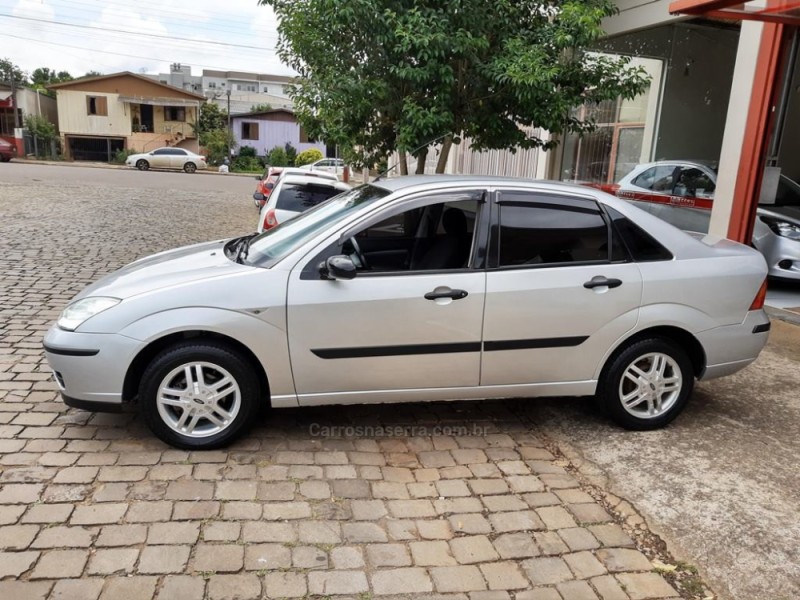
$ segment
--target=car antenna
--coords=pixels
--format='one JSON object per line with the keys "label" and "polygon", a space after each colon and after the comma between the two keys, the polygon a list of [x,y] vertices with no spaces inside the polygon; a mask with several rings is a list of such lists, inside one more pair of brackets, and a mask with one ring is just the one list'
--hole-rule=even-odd
{"label": "car antenna", "polygon": [[[409,152],[412,155],[419,150],[437,142],[442,139],[453,133],[449,132],[428,141],[414,149]],[[383,170],[378,174],[374,181],[378,181],[382,178],[389,172],[396,168],[400,163],[399,159],[397,162]]]}

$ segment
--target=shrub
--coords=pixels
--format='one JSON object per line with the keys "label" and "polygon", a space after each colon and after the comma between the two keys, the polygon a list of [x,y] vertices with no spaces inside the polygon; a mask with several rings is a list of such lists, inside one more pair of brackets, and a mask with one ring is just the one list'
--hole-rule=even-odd
{"label": "shrub", "polygon": [[241,154],[232,161],[231,170],[241,172],[256,172],[261,173],[262,169],[261,165],[257,157],[253,156],[246,156]]}
{"label": "shrub", "polygon": [[297,167],[313,163],[324,158],[323,154],[320,150],[315,148],[311,148],[304,151],[298,154],[295,160],[295,165]]}
{"label": "shrub", "polygon": [[255,148],[251,146],[243,146],[240,148],[239,155],[241,157],[256,157],[257,153]]}
{"label": "shrub", "polygon": [[296,162],[297,151],[295,147],[291,143],[287,142],[284,147],[287,157],[288,166],[297,166],[295,160]]}
{"label": "shrub", "polygon": [[115,152],[112,162],[116,164],[124,164],[129,156],[133,155],[138,153],[138,151],[132,148],[123,148]]}
{"label": "shrub", "polygon": [[276,146],[269,152],[268,157],[268,162],[271,166],[282,167],[289,166],[288,158],[284,147]]}

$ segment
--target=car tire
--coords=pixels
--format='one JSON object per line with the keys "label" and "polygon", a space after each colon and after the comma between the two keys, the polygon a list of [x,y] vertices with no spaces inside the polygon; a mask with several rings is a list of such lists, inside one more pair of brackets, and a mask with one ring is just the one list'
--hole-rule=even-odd
{"label": "car tire", "polygon": [[187,173],[192,173],[196,172],[197,168],[195,164],[191,162],[188,162],[184,165],[183,170]]}
{"label": "car tire", "polygon": [[[142,376],[139,389],[139,400],[145,421],[156,436],[171,446],[192,450],[204,450],[225,446],[241,434],[254,420],[261,398],[261,387],[250,362],[236,350],[218,342],[193,340],[176,344],[159,353],[146,368]],[[191,377],[191,385],[187,383]]]}
{"label": "car tire", "polygon": [[629,430],[648,430],[663,427],[675,419],[685,407],[693,390],[695,374],[691,361],[685,351],[672,340],[658,337],[635,340],[615,352],[605,366],[598,383],[597,396],[601,405],[616,423]]}
{"label": "car tire", "polygon": [[150,167],[149,163],[146,159],[141,159],[136,162],[136,168],[141,171],[147,171]]}

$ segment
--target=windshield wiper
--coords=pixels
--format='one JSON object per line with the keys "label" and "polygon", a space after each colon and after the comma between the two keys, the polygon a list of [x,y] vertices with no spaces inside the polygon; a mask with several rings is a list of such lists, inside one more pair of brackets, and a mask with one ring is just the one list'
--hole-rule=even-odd
{"label": "windshield wiper", "polygon": [[238,263],[244,264],[248,254],[251,241],[258,233],[254,233],[247,236],[244,236],[238,240],[235,249],[235,261]]}

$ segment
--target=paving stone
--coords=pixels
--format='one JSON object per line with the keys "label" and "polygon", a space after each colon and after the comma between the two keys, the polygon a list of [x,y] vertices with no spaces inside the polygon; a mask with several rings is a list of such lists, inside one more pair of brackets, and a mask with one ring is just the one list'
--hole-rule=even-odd
{"label": "paving stone", "polygon": [[210,600],[249,600],[261,597],[262,589],[261,580],[254,574],[238,574],[236,575],[212,575],[209,579],[207,586],[207,598]]}
{"label": "paving stone", "polygon": [[425,541],[421,542],[411,542],[409,546],[414,564],[420,566],[453,566],[457,564],[450,551],[450,547],[446,541]]}
{"label": "paving stone", "polygon": [[380,527],[373,523],[345,523],[343,526],[343,533],[344,537],[348,542],[363,543],[387,542],[388,538],[386,532]]}
{"label": "paving stone", "polygon": [[520,511],[518,512],[506,512],[489,515],[489,520],[496,532],[500,533],[516,531],[527,531],[544,529],[544,524],[534,511]]}
{"label": "paving stone", "polygon": [[139,549],[134,549],[115,548],[113,549],[101,549],[96,551],[91,557],[87,570],[88,575],[111,575],[117,573],[128,573],[133,571],[133,567],[139,555]]}
{"label": "paving stone", "polygon": [[[175,521],[182,520],[198,520],[215,518],[219,515],[221,507],[221,503],[216,501],[176,501],[172,509],[172,515],[171,519]],[[169,501],[168,504],[173,504]]]}
{"label": "paving stone", "polygon": [[449,567],[435,567],[430,569],[430,573],[433,581],[435,590],[441,593],[452,593],[478,591],[485,590],[486,586],[482,573],[476,566],[451,566]]}
{"label": "paving stone", "polygon": [[245,522],[243,526],[243,531],[242,535],[245,543],[270,542],[292,543],[297,541],[297,531],[293,528],[291,524],[283,523]]}
{"label": "paving stone", "polygon": [[169,501],[156,501],[152,502],[135,502],[130,504],[125,515],[125,520],[130,523],[145,522],[157,522],[170,520],[173,509],[173,503]]}
{"label": "paving stone", "polygon": [[256,520],[261,518],[262,510],[262,504],[254,502],[242,502],[235,501],[222,504],[222,518],[228,520],[235,520],[239,521]]}
{"label": "paving stone", "polygon": [[96,480],[103,482],[130,482],[141,481],[146,477],[148,469],[143,466],[102,466]]}
{"label": "paving stone", "polygon": [[480,568],[488,585],[489,589],[494,590],[501,590],[524,589],[529,588],[529,582],[520,570],[516,563],[513,562],[481,563]]}
{"label": "paving stone", "polygon": [[45,524],[62,523],[67,520],[74,509],[73,504],[38,504],[30,507],[20,521],[23,523],[36,523]]}
{"label": "paving stone", "polygon": [[312,544],[337,544],[342,542],[341,525],[335,521],[326,521],[314,520],[316,521],[302,522],[299,525],[299,541]]}
{"label": "paving stone", "polygon": [[244,546],[231,544],[201,544],[196,545],[194,550],[191,567],[195,571],[236,572],[242,569],[244,564]]}
{"label": "paving stone", "polygon": [[602,525],[592,525],[587,528],[599,541],[603,546],[612,547],[633,547],[635,542],[628,536],[620,526],[616,524],[604,524]]}
{"label": "paving stone", "polygon": [[[50,548],[81,548],[90,546],[96,530],[83,527],[54,526],[56,527],[42,529],[31,545],[31,548],[45,549]],[[2,539],[2,532],[0,532],[0,539]]]}
{"label": "paving stone", "polygon": [[389,514],[385,502],[381,500],[351,500],[350,506],[354,520],[360,520],[375,521],[380,519]]}
{"label": "paving stone", "polygon": [[43,484],[5,484],[0,489],[0,504],[32,504],[40,499],[44,486]]}
{"label": "paving stone", "polygon": [[324,596],[342,594],[361,594],[369,591],[369,586],[367,582],[366,575],[361,571],[346,571],[332,570],[330,571],[313,571],[308,574],[308,593],[312,595],[316,594]]}
{"label": "paving stone", "polygon": [[206,583],[203,578],[184,575],[172,575],[165,577],[162,585],[159,591],[158,600],[189,600],[200,599],[204,597]]}
{"label": "paving stone", "polygon": [[377,482],[372,483],[372,494],[375,498],[384,499],[409,499],[410,497],[406,484],[398,482],[377,481]]}
{"label": "paving stone", "polygon": [[329,569],[329,560],[327,552],[315,546],[299,546],[292,548],[291,554],[291,563],[294,568],[305,569]]}
{"label": "paving stone", "polygon": [[483,506],[479,498],[469,497],[467,498],[456,498],[435,500],[433,504],[438,515],[447,515],[457,513],[475,513],[482,512]]}
{"label": "paving stone", "polygon": [[31,600],[45,600],[53,586],[53,581],[44,582],[40,581],[35,582],[29,581],[0,581],[0,598],[20,599]]}
{"label": "paving stone", "polygon": [[527,510],[528,506],[523,500],[516,496],[512,495],[488,495],[490,496],[485,496],[481,499],[483,503],[490,512],[499,512],[520,511]]}
{"label": "paving stone", "polygon": [[438,519],[436,520],[418,520],[416,523],[417,531],[421,539],[433,539],[450,540],[453,536],[453,531],[449,521]]}
{"label": "paving stone", "polygon": [[528,493],[523,495],[522,498],[527,504],[533,508],[537,508],[543,506],[548,506],[561,504],[559,499],[553,492],[539,492],[535,493]]}
{"label": "paving stone", "polygon": [[363,568],[365,564],[363,553],[360,548],[352,547],[338,547],[331,550],[330,556],[334,569],[354,569]]}
{"label": "paving stone", "polygon": [[538,508],[536,512],[539,516],[547,529],[552,530],[565,528],[576,527],[577,525],[571,515],[562,507],[556,506]]}
{"label": "paving stone", "polygon": [[324,481],[305,481],[300,483],[299,488],[299,493],[303,496],[309,499],[326,499],[331,497],[332,492],[329,483]]}
{"label": "paving stone", "polygon": [[277,572],[279,573],[269,573],[265,576],[264,583],[264,593],[267,598],[293,598],[306,596],[308,589],[305,574],[299,573]]}
{"label": "paving stone", "polygon": [[426,498],[439,498],[439,493],[434,482],[416,482],[407,484],[407,488],[410,496],[415,499]]}
{"label": "paving stone", "polygon": [[604,575],[606,576],[595,577],[590,580],[590,582],[603,600],[629,600],[628,596],[622,589],[618,581],[613,577],[609,575]]}
{"label": "paving stone", "polygon": [[498,536],[493,542],[495,548],[501,557],[505,559],[520,558],[526,558],[538,556],[540,552],[530,533],[509,533]]}
{"label": "paving stone", "polygon": [[507,494],[509,491],[509,486],[503,479],[474,479],[468,481],[468,484],[474,494],[478,495]]}
{"label": "paving stone", "polygon": [[213,499],[214,489],[214,484],[210,482],[186,480],[171,481],[167,488],[166,495],[166,499],[173,500],[209,500]]}
{"label": "paving stone", "polygon": [[147,538],[147,543],[152,545],[173,544],[193,544],[198,540],[200,529],[200,524],[196,522],[174,522],[170,523],[156,523],[150,526]]}
{"label": "paving stone", "polygon": [[256,497],[258,486],[256,481],[241,481],[235,480],[233,481],[221,481],[216,484],[216,488],[215,499],[222,500],[254,500]]}
{"label": "paving stone", "polygon": [[570,511],[581,524],[592,524],[603,523],[612,521],[612,517],[597,503],[587,503],[583,504],[573,504],[567,505]]}
{"label": "paving stone", "polygon": [[14,524],[18,521],[20,517],[25,511],[27,507],[22,505],[11,505],[9,506],[0,506],[0,526]]}
{"label": "paving stone", "polygon": [[267,520],[305,519],[311,516],[311,506],[306,502],[282,502],[280,503],[268,503],[263,506],[262,518]]}
{"label": "paving stone", "polygon": [[546,473],[539,476],[540,479],[546,488],[553,490],[572,488],[579,488],[579,483],[573,476],[565,474],[548,474]]}
{"label": "paving stone", "polygon": [[412,564],[408,549],[405,544],[389,543],[385,544],[371,544],[366,546],[367,559],[370,565],[377,568],[384,567],[390,567],[409,566]]}
{"label": "paving stone", "polygon": [[559,555],[569,552],[569,549],[558,534],[557,532],[548,531],[544,532],[534,532],[534,539],[542,554],[547,555]]}
{"label": "paving stone", "polygon": [[74,525],[86,525],[109,524],[117,523],[122,517],[128,509],[128,505],[123,503],[105,503],[101,504],[84,506],[77,506],[69,522]]}
{"label": "paving stone", "polygon": [[600,547],[600,543],[588,530],[579,527],[562,529],[557,532],[562,539],[572,551],[588,550],[592,550]]}
{"label": "paving stone", "polygon": [[51,550],[51,551],[43,553],[31,574],[31,579],[60,579],[74,577],[80,577],[86,564],[89,555],[87,550]]}
{"label": "paving stone", "polygon": [[620,548],[605,548],[597,551],[596,556],[606,567],[611,573],[630,571],[646,571],[652,569],[652,564],[639,550]]}
{"label": "paving stone", "polygon": [[572,600],[598,600],[598,597],[590,586],[586,581],[570,581],[557,584],[556,588],[563,597]]}
{"label": "paving stone", "polygon": [[[147,527],[143,525],[109,525],[103,527],[96,542],[96,546],[101,547],[106,546],[111,547],[133,545],[144,543],[147,535]],[[91,538],[89,535],[86,545],[89,545]]]}
{"label": "paving stone", "polygon": [[661,576],[654,573],[644,573],[640,574],[624,573],[616,577],[631,600],[645,600],[663,598],[670,598],[680,596]]}
{"label": "paving stone", "polygon": [[17,578],[30,569],[39,557],[40,553],[35,551],[30,551],[26,552],[0,552],[0,579],[7,577],[12,577]]}
{"label": "paving stone", "polygon": [[285,569],[292,566],[292,562],[291,549],[283,544],[273,543],[266,544],[248,544],[245,548],[245,569],[251,571],[259,571],[265,569]]}
{"label": "paving stone", "polygon": [[27,548],[38,534],[40,530],[39,526],[35,525],[12,525],[0,527],[0,550],[23,550]]}
{"label": "paving stone", "polygon": [[459,564],[469,564],[492,561],[499,559],[499,556],[492,544],[486,536],[466,536],[452,539],[449,543],[454,557]]}
{"label": "paving stone", "polygon": [[105,580],[101,578],[92,578],[90,579],[63,579],[55,583],[50,598],[52,600],[97,600],[103,587]]}
{"label": "paving stone", "polygon": [[573,575],[568,566],[561,558],[551,557],[544,557],[542,558],[534,558],[524,561],[522,565],[531,581],[536,585],[552,585],[571,580],[573,579]]}
{"label": "paving stone", "polygon": [[425,569],[412,567],[378,571],[372,574],[371,581],[375,595],[404,594],[416,594],[430,592],[433,590],[433,585],[431,580]]}
{"label": "paving stone", "polygon": [[182,573],[186,566],[191,550],[191,546],[184,546],[168,545],[166,546],[146,546],[142,551],[137,570],[142,574],[157,574]]}
{"label": "paving stone", "polygon": [[202,536],[203,540],[207,542],[218,541],[235,541],[240,537],[241,529],[241,524],[233,522],[218,521],[214,522],[210,522],[204,525]]}
{"label": "paving stone", "polygon": [[396,518],[416,518],[433,517],[437,515],[433,505],[429,500],[420,499],[418,500],[391,500],[387,502],[388,509],[391,515]]}
{"label": "paving stone", "polygon": [[71,484],[92,483],[98,475],[99,467],[85,466],[76,466],[62,469],[58,472],[53,480],[54,483],[65,484]]}
{"label": "paving stone", "polygon": [[454,531],[470,534],[486,534],[491,533],[492,529],[491,525],[483,514],[475,513],[469,514],[461,514],[451,515],[448,519]]}
{"label": "paving stone", "polygon": [[584,551],[575,553],[562,555],[563,560],[567,563],[577,579],[588,579],[592,577],[603,575],[606,573],[606,569],[594,556],[590,551]]}

